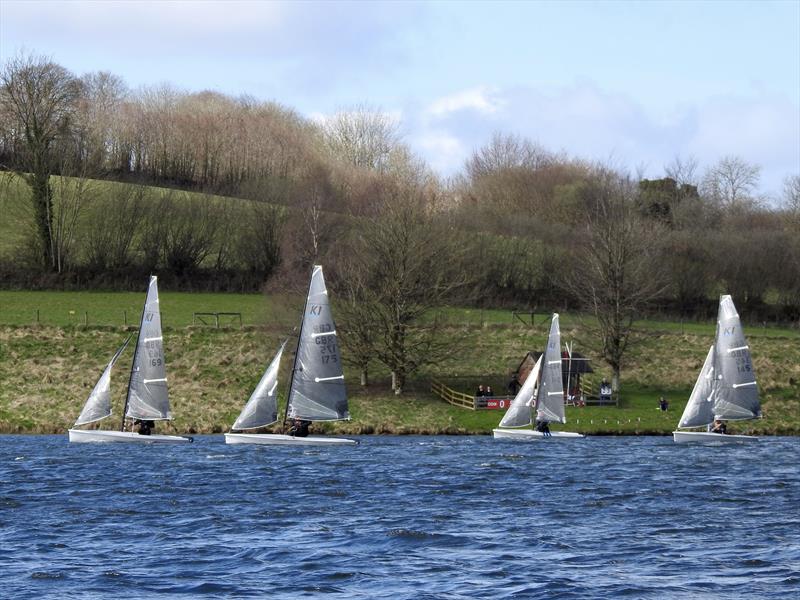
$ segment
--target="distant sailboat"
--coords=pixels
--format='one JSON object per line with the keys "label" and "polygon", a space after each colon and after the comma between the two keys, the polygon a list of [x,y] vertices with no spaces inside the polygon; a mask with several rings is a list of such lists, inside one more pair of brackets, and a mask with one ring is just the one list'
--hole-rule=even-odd
{"label": "distant sailboat", "polygon": [[554,439],[565,439],[584,438],[582,434],[571,432],[556,431],[547,434],[534,429],[518,429],[532,424],[532,415],[535,410],[539,422],[553,423],[566,423],[564,402],[562,366],[560,342],[559,315],[554,313],[545,351],[539,358],[533,369],[526,379],[497,428],[492,431],[495,439],[533,440],[549,438]]}
{"label": "distant sailboat", "polygon": [[[321,266],[314,265],[299,334],[294,363],[287,396],[287,403],[284,421],[288,418],[306,421],[326,421],[349,420],[348,405],[337,336],[328,299],[328,295]],[[279,364],[285,344],[284,342],[267,369],[258,385],[233,426],[234,430],[255,429],[277,422],[277,388]],[[280,434],[263,434],[230,432],[224,435],[227,444],[297,445],[356,445],[356,440],[318,436],[300,436]]]}
{"label": "distant sailboat", "polygon": [[130,432],[124,431],[125,418],[147,421],[171,420],[165,370],[157,281],[156,276],[151,276],[142,315],[123,413],[121,430],[88,430],[74,428],[101,420],[111,415],[110,380],[112,368],[127,345],[130,337],[113,356],[86,402],[81,414],[69,433],[69,442],[110,442],[179,443],[192,441],[190,437]]}
{"label": "distant sailboat", "polygon": [[[747,420],[761,417],[760,401],[750,351],[742,329],[740,319],[730,295],[723,295],[720,299],[717,326],[714,344],[710,347],[702,368],[678,425],[678,429],[710,426],[714,421]],[[676,443],[701,442],[749,442],[758,441],[758,437],[742,435],[732,435],[707,431],[673,431],[673,438]]]}

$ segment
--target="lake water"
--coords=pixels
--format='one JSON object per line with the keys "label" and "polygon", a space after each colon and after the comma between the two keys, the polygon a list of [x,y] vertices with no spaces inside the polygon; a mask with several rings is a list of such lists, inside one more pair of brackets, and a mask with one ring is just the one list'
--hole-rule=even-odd
{"label": "lake water", "polygon": [[629,437],[529,443],[499,442],[487,437],[362,437],[360,446],[320,449],[225,446],[221,436],[199,436],[192,445],[80,445],[67,443],[66,436],[0,436],[0,598],[222,597],[457,598],[720,598],[775,599],[795,597],[800,585],[800,438],[764,438],[759,444],[707,447],[676,445],[667,437]]}

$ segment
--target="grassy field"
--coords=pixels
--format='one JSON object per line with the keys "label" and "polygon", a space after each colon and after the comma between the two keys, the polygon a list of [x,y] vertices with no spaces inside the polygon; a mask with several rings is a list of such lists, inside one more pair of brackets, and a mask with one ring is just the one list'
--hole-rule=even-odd
{"label": "grassy field", "polygon": [[[0,432],[61,432],[70,426],[111,354],[138,321],[142,295],[120,293],[0,292]],[[277,347],[296,324],[299,300],[255,295],[211,294],[184,294],[163,292],[165,350],[176,431],[220,432],[228,429]],[[536,316],[533,327],[511,317],[508,311],[449,310],[452,335],[461,339],[447,363],[417,374],[400,398],[390,392],[385,371],[376,364],[373,369],[374,384],[360,389],[356,372],[345,371],[350,390],[352,422],[319,426],[326,431],[344,433],[489,433],[502,416],[500,411],[470,411],[448,405],[431,394],[428,388],[431,377],[444,378],[451,387],[470,393],[480,382],[501,390],[527,351],[543,347],[547,331],[545,315]],[[594,434],[670,433],[675,426],[713,337],[713,327],[707,324],[689,328],[679,324],[644,322],[623,373],[622,401],[619,407],[568,408],[566,429]],[[765,413],[763,421],[733,424],[732,429],[741,432],[800,434],[800,347],[796,330],[750,327],[749,335]],[[577,350],[594,357],[590,321],[574,315],[562,315],[563,341],[575,340]],[[244,327],[217,328],[192,325],[192,312],[242,312]],[[130,351],[119,362],[111,384],[118,414],[131,360]],[[671,404],[668,413],[657,411],[659,395],[665,395]],[[596,379],[611,372],[595,360]],[[290,361],[285,360],[281,388],[285,384]],[[127,310],[128,326],[124,326],[122,310]],[[40,310],[40,323],[35,323],[35,309]],[[89,326],[84,325],[84,313],[89,313]]]}

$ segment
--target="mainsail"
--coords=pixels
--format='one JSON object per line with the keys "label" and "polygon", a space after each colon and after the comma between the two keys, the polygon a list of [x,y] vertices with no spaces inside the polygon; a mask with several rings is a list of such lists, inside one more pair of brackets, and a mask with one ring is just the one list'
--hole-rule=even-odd
{"label": "mainsail", "polygon": [[551,422],[566,423],[564,403],[563,383],[562,360],[560,345],[559,315],[554,313],[546,347],[542,369],[542,381],[538,391],[536,407],[537,415],[537,420]]}
{"label": "mainsail", "polygon": [[541,355],[512,402],[508,410],[499,424],[499,427],[509,428],[526,426],[531,424],[531,408],[533,404],[538,381],[544,355]]}
{"label": "mainsail", "polygon": [[157,280],[156,276],[151,276],[142,316],[134,359],[129,383],[125,416],[136,419],[149,420],[171,420],[164,357]]}
{"label": "mainsail", "polygon": [[116,352],[106,367],[104,371],[94,387],[85,404],[74,426],[79,426],[95,422],[104,419],[112,414],[111,406],[110,379],[112,369],[118,359],[129,343],[131,336],[128,337]]}
{"label": "mainsail", "polygon": [[683,428],[699,427],[709,424],[714,420],[713,401],[714,373],[714,345],[709,348],[707,356],[680,420],[678,427]]}
{"label": "mainsail", "polygon": [[743,333],[739,317],[730,295],[725,295],[720,297],[715,356],[715,371],[716,381],[715,390],[714,415],[716,419],[729,420],[753,419],[761,416],[759,396],[749,348]]}
{"label": "mainsail", "polygon": [[287,342],[284,341],[256,387],[242,411],[232,426],[233,430],[253,429],[265,426],[277,421],[277,396],[278,374],[281,357]]}
{"label": "mainsail", "polygon": [[328,295],[321,266],[315,265],[313,270],[301,326],[294,366],[288,397],[287,417],[314,421],[329,421],[349,419],[348,404],[336,331],[328,299]]}

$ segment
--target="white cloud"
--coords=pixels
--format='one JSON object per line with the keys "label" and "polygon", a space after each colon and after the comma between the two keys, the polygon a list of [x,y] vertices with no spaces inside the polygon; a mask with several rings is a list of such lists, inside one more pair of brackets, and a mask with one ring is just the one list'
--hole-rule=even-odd
{"label": "white cloud", "polygon": [[411,144],[424,156],[431,167],[439,173],[448,174],[456,172],[463,164],[466,156],[471,148],[465,148],[463,143],[457,136],[445,131],[428,131],[411,140]]}
{"label": "white cloud", "polygon": [[592,160],[608,161],[612,156],[614,164],[633,170],[643,166],[647,177],[663,176],[663,167],[677,155],[697,157],[703,167],[726,155],[735,154],[762,166],[762,190],[769,192],[780,189],[782,177],[800,171],[800,111],[789,99],[764,94],[747,98],[737,97],[710,98],[701,104],[676,104],[661,112],[649,111],[628,95],[608,92],[588,81],[570,86],[546,89],[526,87],[502,89],[475,88],[438,99],[416,115],[410,136],[412,145],[433,167],[448,176],[459,170],[473,150],[487,143],[495,131],[519,134],[554,151],[565,151],[571,156]]}
{"label": "white cloud", "polygon": [[437,99],[427,108],[427,113],[435,117],[442,117],[459,111],[470,110],[485,114],[492,114],[496,112],[500,109],[502,103],[494,94],[492,89],[484,86],[461,91],[454,94]]}

